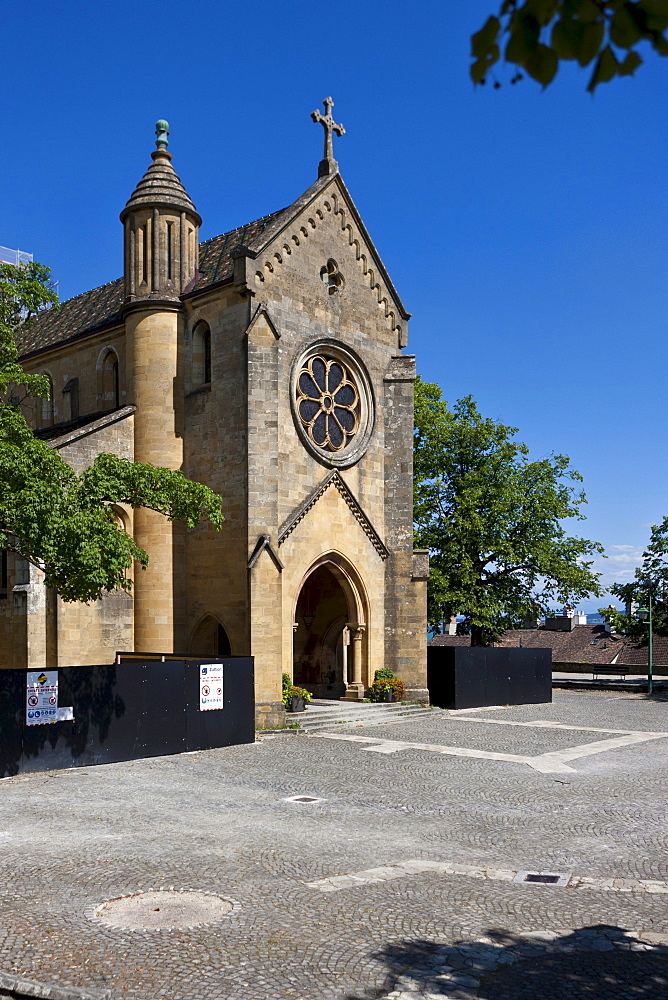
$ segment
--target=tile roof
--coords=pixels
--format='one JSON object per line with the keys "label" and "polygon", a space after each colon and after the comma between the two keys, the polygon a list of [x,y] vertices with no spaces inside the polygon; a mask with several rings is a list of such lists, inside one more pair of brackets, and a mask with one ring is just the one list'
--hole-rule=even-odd
{"label": "tile roof", "polygon": [[[638,646],[628,641],[626,641],[621,654],[617,662],[626,665],[636,665],[642,669],[638,672],[643,672],[647,668],[648,656],[648,650],[647,646]],[[654,635],[653,640],[653,655],[652,657],[654,665],[668,665],[668,638]]]}
{"label": "tile roof", "polygon": [[[79,295],[62,303],[58,310],[49,310],[41,314],[17,333],[16,337],[20,353],[22,357],[119,322],[124,295],[124,282],[122,277],[114,281]],[[236,246],[257,244],[264,231],[278,219],[288,209],[283,209],[200,244],[200,260],[197,275],[184,294],[196,293],[231,279],[233,274],[232,252]]]}
{"label": "tile roof", "polygon": [[288,209],[280,210],[236,229],[213,238],[200,244],[199,263],[198,273],[195,278],[185,290],[183,295],[188,295],[222,283],[232,278],[233,272],[232,251],[239,246],[249,246],[256,243],[265,230]]}
{"label": "tile roof", "polygon": [[[534,629],[508,630],[496,646],[516,648],[520,645],[524,648],[551,648],[553,663],[594,663],[603,664],[610,663],[617,655],[625,651],[625,639],[621,636],[608,633],[603,625],[576,625],[570,632],[547,629],[543,626]],[[470,644],[470,637],[440,635],[431,640],[431,645],[447,645],[458,646]]]}
{"label": "tile roof", "polygon": [[81,294],[62,303],[59,309],[48,309],[16,332],[16,340],[22,358],[34,352],[120,321],[120,311],[123,300],[124,286],[123,279],[119,278],[109,283]]}

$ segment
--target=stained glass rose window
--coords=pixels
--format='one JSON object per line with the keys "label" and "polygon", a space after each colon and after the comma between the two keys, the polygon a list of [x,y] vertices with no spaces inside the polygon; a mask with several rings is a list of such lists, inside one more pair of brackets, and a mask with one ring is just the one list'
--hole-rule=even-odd
{"label": "stained glass rose window", "polygon": [[360,419],[360,395],[355,381],[349,368],[340,360],[321,354],[317,354],[308,358],[298,372],[296,388],[296,400],[298,417],[307,436],[318,448],[331,452],[338,452],[346,447],[358,430]]}

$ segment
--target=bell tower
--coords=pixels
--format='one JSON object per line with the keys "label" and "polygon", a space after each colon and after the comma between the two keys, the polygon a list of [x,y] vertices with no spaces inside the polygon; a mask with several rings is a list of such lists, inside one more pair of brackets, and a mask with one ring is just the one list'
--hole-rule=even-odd
{"label": "bell tower", "polygon": [[[126,334],[128,401],[136,406],[134,430],[134,460],[180,470],[183,460],[182,417],[183,404],[182,305],[179,297],[196,272],[200,217],[172,165],[168,145],[169,125],[161,119],[156,124],[156,148],[152,154],[152,162],[119,216],[124,227],[124,266],[125,296],[123,310]],[[150,652],[184,651],[185,607],[181,591],[184,530],[153,511],[137,509],[134,520],[135,541],[150,554],[148,570],[136,572],[134,591],[135,625],[135,650]]]}

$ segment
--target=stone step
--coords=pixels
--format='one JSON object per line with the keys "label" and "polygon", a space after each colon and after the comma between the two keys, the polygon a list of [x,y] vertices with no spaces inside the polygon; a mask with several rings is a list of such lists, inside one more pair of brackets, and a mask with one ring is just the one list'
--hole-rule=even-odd
{"label": "stone step", "polygon": [[317,706],[310,706],[308,710],[295,719],[304,732],[313,732],[324,729],[343,728],[348,726],[375,725],[400,719],[402,720],[430,715],[434,710],[424,705],[405,703],[374,703],[366,704],[344,703],[344,707],[338,710],[332,709],[321,709]]}

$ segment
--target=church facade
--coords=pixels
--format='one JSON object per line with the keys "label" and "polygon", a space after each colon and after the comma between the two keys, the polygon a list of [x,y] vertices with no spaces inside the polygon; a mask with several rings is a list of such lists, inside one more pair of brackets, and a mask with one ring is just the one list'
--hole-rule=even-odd
{"label": "church facade", "polygon": [[118,651],[255,656],[257,724],[282,723],[281,676],[284,671],[319,697],[361,699],[377,668],[389,666],[405,681],[409,700],[426,702],[426,553],[412,550],[412,473],[414,357],[406,353],[408,316],[344,184],[332,151],[332,105],[328,98],[325,115],[312,114],[325,128],[325,149],[317,181],[287,208],[199,244],[200,217],[171,163],[165,122],[159,122],[153,160],[121,213],[124,235],[124,277],[63,303],[60,309],[42,314],[21,336],[23,367],[51,378],[52,400],[38,402],[28,414],[35,428],[79,472],[103,451],[175,469],[211,487],[224,498],[225,523],[218,533],[205,523],[191,531],[146,509],[117,509],[118,519],[150,556],[149,568],[134,574],[132,595],[117,591],[90,605],[66,604],[44,587],[37,569],[8,560],[0,611],[0,665],[35,668],[113,662]]}

